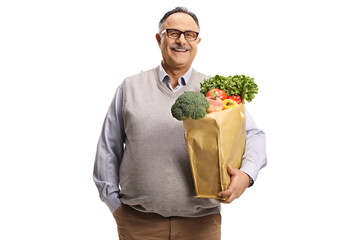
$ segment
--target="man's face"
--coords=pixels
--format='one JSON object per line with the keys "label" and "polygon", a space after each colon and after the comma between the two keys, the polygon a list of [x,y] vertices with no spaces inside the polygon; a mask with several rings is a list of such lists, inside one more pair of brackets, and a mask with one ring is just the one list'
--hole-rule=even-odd
{"label": "man's face", "polygon": [[[162,53],[164,66],[168,67],[172,69],[182,69],[187,70],[191,65],[196,55],[197,51],[197,46],[200,41],[200,37],[193,41],[186,40],[183,33],[178,39],[172,39],[167,36],[165,31],[164,35],[156,34],[157,40]],[[194,31],[198,32],[199,30],[196,23],[193,18],[189,15],[185,13],[178,12],[173,14],[169,16],[163,24],[162,30],[167,29],[176,29],[182,31]],[[183,50],[186,49],[186,51]]]}

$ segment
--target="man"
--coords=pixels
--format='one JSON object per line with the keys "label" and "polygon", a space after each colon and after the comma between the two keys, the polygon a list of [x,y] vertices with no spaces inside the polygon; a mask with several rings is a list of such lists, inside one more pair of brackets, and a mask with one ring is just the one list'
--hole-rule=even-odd
{"label": "man", "polygon": [[[177,97],[185,91],[200,91],[200,84],[207,76],[196,71],[191,66],[197,52],[197,46],[200,42],[198,18],[185,8],[176,8],[164,15],[159,24],[159,32],[155,35],[163,57],[160,66],[125,79],[118,88],[107,114],[99,141],[94,169],[94,180],[97,186],[102,200],[107,204],[116,220],[120,239],[184,239],[211,240],[220,239],[221,218],[219,200],[194,198],[194,188],[185,141],[182,122],[173,118],[170,110]],[[218,194],[228,199],[222,203],[230,203],[241,195],[256,179],[258,171],[266,165],[265,144],[265,134],[257,129],[251,117],[247,114],[247,141],[241,169],[227,168],[232,180],[228,189]]]}

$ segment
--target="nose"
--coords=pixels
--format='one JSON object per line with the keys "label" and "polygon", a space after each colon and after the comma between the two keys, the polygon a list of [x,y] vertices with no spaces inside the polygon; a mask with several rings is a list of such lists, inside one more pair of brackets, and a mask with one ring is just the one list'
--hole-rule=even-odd
{"label": "nose", "polygon": [[185,33],[180,33],[179,39],[178,37],[176,40],[176,42],[179,43],[186,43],[187,42],[185,38]]}

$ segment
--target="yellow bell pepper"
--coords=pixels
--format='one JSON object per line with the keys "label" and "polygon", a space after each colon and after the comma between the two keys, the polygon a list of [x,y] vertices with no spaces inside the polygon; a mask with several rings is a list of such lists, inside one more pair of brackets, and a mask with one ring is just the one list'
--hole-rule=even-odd
{"label": "yellow bell pepper", "polygon": [[235,101],[231,99],[226,99],[222,101],[223,105],[223,110],[233,108],[238,106],[238,103]]}

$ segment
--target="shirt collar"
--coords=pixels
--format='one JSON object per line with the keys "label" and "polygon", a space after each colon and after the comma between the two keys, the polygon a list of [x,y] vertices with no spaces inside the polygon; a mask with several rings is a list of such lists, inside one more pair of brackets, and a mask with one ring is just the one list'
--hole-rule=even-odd
{"label": "shirt collar", "polygon": [[[190,67],[186,73],[178,79],[178,84],[181,85],[185,86],[188,82],[190,79],[192,72],[192,67]],[[159,76],[161,81],[165,84],[166,84],[166,82],[170,80],[170,77],[166,72],[162,66],[162,62],[159,67]]]}

